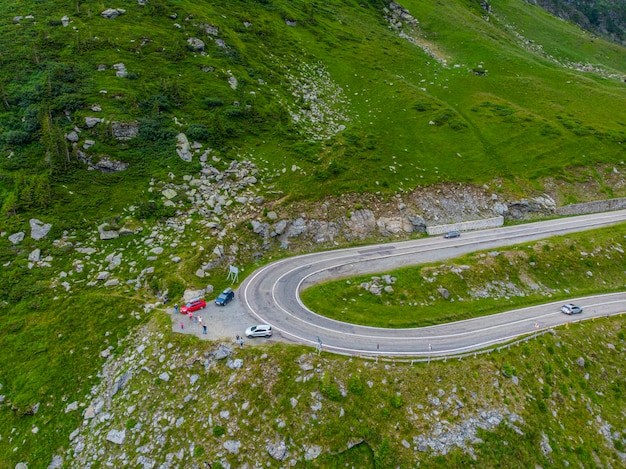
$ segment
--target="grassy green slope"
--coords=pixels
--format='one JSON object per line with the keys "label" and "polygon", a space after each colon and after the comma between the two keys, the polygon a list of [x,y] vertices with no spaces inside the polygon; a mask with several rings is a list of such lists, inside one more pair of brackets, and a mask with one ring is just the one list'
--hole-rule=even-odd
{"label": "grassy green slope", "polygon": [[[20,459],[40,460],[43,467],[80,421],[80,416],[63,412],[67,404],[86,396],[103,362],[98,353],[132,330],[142,320],[130,314],[145,300],[133,297],[115,297],[77,291],[53,300],[45,270],[28,270],[27,249],[40,247],[62,261],[64,252],[51,246],[68,229],[79,241],[85,229],[119,214],[122,208],[141,199],[151,177],[164,179],[168,172],[193,174],[199,167],[181,161],[174,152],[174,134],[195,124],[205,125],[211,135],[202,141],[225,159],[248,157],[271,170],[297,165],[304,169],[271,182],[290,196],[313,199],[346,191],[391,191],[439,181],[487,182],[493,178],[530,179],[547,173],[567,176],[569,167],[624,160],[623,142],[626,123],[624,82],[597,74],[575,71],[555,63],[591,62],[609,73],[626,73],[626,54],[617,46],[588,38],[571,26],[546,15],[518,0],[493,2],[495,16],[488,23],[472,1],[408,1],[403,4],[421,23],[411,34],[447,60],[447,68],[389,28],[381,12],[384,1],[335,0],[330,2],[233,0],[228,2],[153,0],[143,7],[124,1],[125,14],[111,21],[98,16],[106,6],[100,1],[45,2],[23,0],[0,3],[0,206],[13,194],[22,197],[19,185],[38,176],[49,186],[42,201],[25,201],[17,210],[2,214],[2,232],[15,233],[30,216],[42,217],[55,225],[47,240],[18,249],[1,237],[0,258],[5,267],[0,286],[0,383],[9,403],[0,414],[0,467],[13,467]],[[62,137],[89,116],[146,123],[142,137],[128,142],[114,140],[105,124],[80,135],[95,140],[91,156],[107,155],[131,163],[127,171],[113,175],[86,170]],[[344,113],[346,129],[324,141],[314,141],[290,120],[289,109],[311,106],[295,95],[304,76],[324,76],[323,97],[335,114]],[[543,46],[543,52],[525,49],[508,24]],[[215,25],[228,48],[219,47],[199,25]],[[186,44],[187,37],[202,37],[208,55],[191,51]],[[111,66],[123,61],[130,77],[117,79]],[[43,406],[35,416],[25,416],[36,402]],[[30,14],[36,17],[13,23],[13,16]],[[340,100],[333,100],[332,85],[341,87]],[[227,81],[232,74],[240,83],[235,91]],[[66,29],[59,22],[66,13],[72,22]],[[208,107],[207,98],[224,102],[222,106]],[[89,110],[94,103],[102,107],[100,114]],[[286,26],[285,19],[297,21],[296,27]],[[100,63],[108,66],[104,72],[95,71]],[[91,314],[82,313],[87,303]]]}
{"label": "grassy green slope", "polygon": [[[99,116],[114,120],[151,119],[174,132],[195,124],[205,125],[213,135],[209,142],[227,155],[249,154],[273,167],[298,163],[308,175],[279,181],[283,189],[293,195],[316,198],[331,192],[409,189],[418,184],[450,180],[484,182],[496,177],[529,179],[547,173],[565,174],[570,166],[612,162],[622,157],[626,128],[624,113],[625,85],[618,80],[572,70],[563,65],[591,62],[608,73],[626,74],[623,48],[597,40],[521,1],[495,1],[489,22],[472,2],[407,1],[404,5],[420,23],[406,32],[447,60],[447,68],[387,27],[380,9],[384,2],[245,2],[154,2],[148,6],[128,5],[125,14],[111,21],[100,17],[98,2],[82,2],[77,9],[57,6],[37,7],[37,24],[24,20],[18,25],[4,21],[2,87],[5,98],[2,132],[19,127],[27,105],[40,114],[52,108],[53,123],[64,133],[92,113],[86,106],[98,102],[104,111]],[[309,138],[291,122],[287,109],[296,104],[294,79],[305,65],[324,69],[333,83],[342,88],[344,102],[333,107],[347,116],[346,129],[323,143],[302,144]],[[131,162],[131,170],[122,177],[100,176],[73,168],[66,182],[82,183],[85,179],[104,180],[105,185],[119,185],[182,167],[173,150],[173,141],[139,141],[121,145],[98,128],[95,151]],[[17,155],[2,165],[8,174],[25,166],[46,169],[42,153],[49,148],[44,122],[32,135],[33,145],[7,144]],[[188,49],[186,38],[199,37],[206,41],[206,56]],[[215,25],[227,48],[219,47],[200,25]],[[110,66],[123,61],[132,79],[116,78]],[[26,6],[4,6],[3,18],[29,11]],[[205,98],[220,98],[226,106],[210,110],[204,103]],[[315,182],[316,193],[302,193],[303,179]],[[73,23],[66,29],[56,23],[62,14],[69,14]],[[240,82],[236,91],[227,84],[231,74]],[[60,63],[70,67],[72,78],[58,71]],[[62,115],[67,106],[73,109],[71,123]],[[108,64],[107,72],[95,72],[98,64]],[[184,125],[177,127],[168,119],[175,116]],[[536,41],[526,48],[522,37]],[[297,21],[295,27],[286,26],[285,20]],[[243,105],[233,112],[231,102]]]}

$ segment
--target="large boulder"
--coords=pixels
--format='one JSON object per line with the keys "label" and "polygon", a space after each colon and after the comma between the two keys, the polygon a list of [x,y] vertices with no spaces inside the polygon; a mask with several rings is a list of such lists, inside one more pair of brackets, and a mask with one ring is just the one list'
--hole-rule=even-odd
{"label": "large boulder", "polygon": [[112,19],[116,18],[122,14],[126,11],[122,9],[111,9],[104,10],[101,14],[102,17],[108,19]]}
{"label": "large boulder", "polygon": [[138,124],[137,122],[124,123],[122,122],[113,122],[111,125],[113,136],[119,140],[129,140],[138,136],[139,133]]}
{"label": "large boulder", "polygon": [[29,223],[31,228],[31,236],[34,240],[38,240],[44,238],[49,232],[52,226],[51,224],[47,224],[37,219],[30,219]]}
{"label": "large boulder", "polygon": [[197,38],[193,37],[187,39],[187,43],[188,43],[190,47],[197,51],[203,51],[205,47],[205,43],[201,40]]}
{"label": "large boulder", "polygon": [[119,430],[115,430],[113,429],[108,432],[107,437],[106,436],[107,441],[111,442],[115,444],[120,444],[118,445],[124,444],[126,436],[126,431],[125,429]]}
{"label": "large boulder", "polygon": [[13,234],[8,237],[9,241],[13,244],[17,244],[21,242],[25,237],[25,233],[23,232],[19,232]]}
{"label": "large boulder", "polygon": [[97,227],[99,228],[98,229],[99,235],[101,240],[107,240],[114,239],[119,237],[119,233],[117,231],[113,230],[107,230],[106,228],[109,226],[108,223],[104,223]]}
{"label": "large boulder", "polygon": [[193,155],[190,149],[190,144],[185,134],[180,132],[177,136],[177,153],[181,159],[187,162],[192,162]]}

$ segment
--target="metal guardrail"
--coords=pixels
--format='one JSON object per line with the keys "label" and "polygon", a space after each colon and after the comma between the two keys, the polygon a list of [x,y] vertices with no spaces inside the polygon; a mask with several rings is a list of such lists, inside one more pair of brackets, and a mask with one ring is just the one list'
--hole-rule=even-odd
{"label": "metal guardrail", "polygon": [[[414,364],[415,363],[429,363],[433,361],[461,360],[468,357],[472,358],[476,358],[480,355],[490,354],[494,352],[499,352],[503,350],[508,350],[513,346],[528,342],[539,337],[549,334],[556,335],[555,327],[550,328],[538,331],[513,341],[487,348],[470,352],[466,352],[461,354],[445,355],[433,355],[425,357],[406,358],[400,357],[394,357],[383,355],[373,355],[353,354],[334,352],[339,354],[377,362],[380,361],[395,363],[397,362]],[[622,316],[626,311],[606,315],[580,319],[566,323],[560,327],[569,327],[570,324],[580,324],[586,321],[594,321],[597,319],[608,318],[612,316]],[[318,348],[318,354],[322,351]]]}

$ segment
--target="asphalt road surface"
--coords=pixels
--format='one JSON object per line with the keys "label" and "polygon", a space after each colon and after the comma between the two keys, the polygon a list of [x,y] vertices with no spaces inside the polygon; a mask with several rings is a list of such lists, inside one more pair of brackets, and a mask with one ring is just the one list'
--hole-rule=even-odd
{"label": "asphalt road surface", "polygon": [[258,269],[245,280],[238,291],[239,305],[246,309],[256,323],[271,324],[275,334],[288,341],[317,346],[320,342],[324,351],[356,355],[407,357],[420,357],[452,355],[473,351],[568,322],[626,312],[626,292],[569,299],[584,308],[583,314],[569,316],[559,312],[561,301],[448,324],[410,329],[395,329],[377,328],[350,324],[327,318],[307,309],[300,299],[299,292],[308,287],[324,281],[389,271],[401,267],[450,259],[473,251],[495,249],[510,245],[533,241],[549,237],[608,226],[626,221],[626,210],[557,219],[507,227],[462,233],[461,238],[449,239],[438,237],[315,253],[280,260]]}

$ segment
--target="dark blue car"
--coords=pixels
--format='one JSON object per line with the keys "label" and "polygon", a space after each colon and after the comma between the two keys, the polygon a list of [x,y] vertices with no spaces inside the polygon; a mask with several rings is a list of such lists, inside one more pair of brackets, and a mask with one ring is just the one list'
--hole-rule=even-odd
{"label": "dark blue car", "polygon": [[234,299],[234,292],[231,288],[227,288],[215,299],[215,304],[219,306],[223,306],[230,302],[230,301]]}

